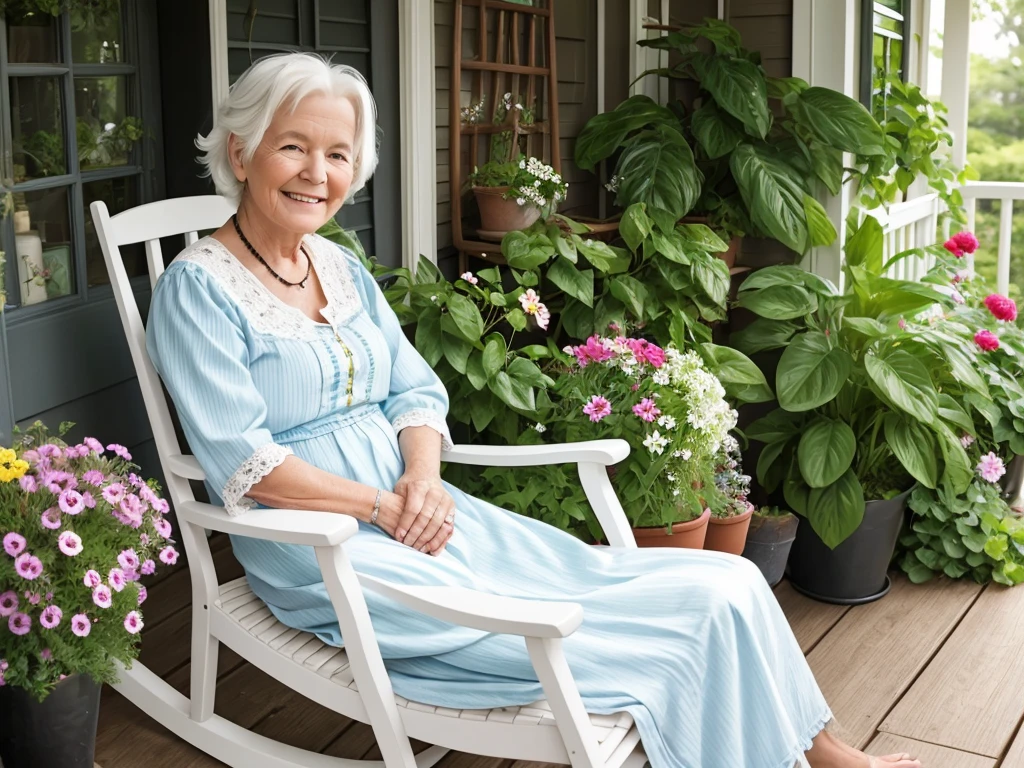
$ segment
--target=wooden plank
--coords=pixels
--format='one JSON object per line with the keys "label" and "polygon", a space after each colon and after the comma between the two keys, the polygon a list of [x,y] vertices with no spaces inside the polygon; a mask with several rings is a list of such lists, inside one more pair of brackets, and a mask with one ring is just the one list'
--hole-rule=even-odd
{"label": "wooden plank", "polygon": [[1001,768],[1024,768],[1024,729],[1020,729],[1001,764]]}
{"label": "wooden plank", "polygon": [[949,640],[882,725],[883,731],[997,758],[1001,756],[1013,736],[1024,713],[1024,655],[1020,651],[1021,639],[1024,635],[1024,591],[991,585],[986,589]]}
{"label": "wooden plank", "polygon": [[788,581],[784,580],[775,589],[775,594],[800,645],[802,651],[806,654],[836,625],[849,609],[848,607],[822,603],[810,599],[797,592]]}
{"label": "wooden plank", "polygon": [[[880,733],[865,750],[868,754],[878,756],[903,752],[909,753],[929,768],[995,768],[996,762],[991,758],[955,750],[944,747],[890,734]],[[1003,768],[1010,768],[1010,764],[1004,761]]]}
{"label": "wooden plank", "polygon": [[[981,587],[973,582],[955,582],[945,579],[937,579],[922,585],[914,585],[901,575],[895,576],[891,593],[879,601],[850,609],[840,621],[808,655],[808,661],[837,719],[843,739],[861,749],[873,736],[881,720],[907,689],[972,605]],[[907,732],[899,734],[939,744],[936,739]],[[972,699],[965,697],[964,701],[980,701],[979,696]],[[972,707],[971,720],[978,719]],[[963,665],[959,657],[953,666]]]}

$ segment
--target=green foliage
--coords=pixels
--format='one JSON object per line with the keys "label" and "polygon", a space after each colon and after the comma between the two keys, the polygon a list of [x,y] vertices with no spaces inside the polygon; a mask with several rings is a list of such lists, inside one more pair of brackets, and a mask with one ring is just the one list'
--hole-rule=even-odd
{"label": "green foliage", "polygon": [[39,12],[57,16],[65,12],[70,12],[72,29],[76,31],[94,28],[113,15],[120,13],[120,0],[0,0],[0,15],[10,15],[26,16],[32,13]]}

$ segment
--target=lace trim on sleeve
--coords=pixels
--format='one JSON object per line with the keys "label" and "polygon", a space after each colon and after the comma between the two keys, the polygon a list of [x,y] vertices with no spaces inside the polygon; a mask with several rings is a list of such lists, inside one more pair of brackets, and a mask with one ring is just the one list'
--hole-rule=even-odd
{"label": "lace trim on sleeve", "polygon": [[256,506],[256,502],[245,495],[250,489],[284,461],[286,457],[293,453],[290,448],[274,443],[268,443],[259,447],[238,469],[228,480],[221,495],[227,513],[234,516],[243,514]]}
{"label": "lace trim on sleeve", "polygon": [[451,450],[454,446],[447,424],[443,416],[430,409],[415,409],[406,412],[394,419],[392,425],[394,430],[397,435],[405,428],[417,426],[427,426],[438,432],[442,438],[442,450]]}

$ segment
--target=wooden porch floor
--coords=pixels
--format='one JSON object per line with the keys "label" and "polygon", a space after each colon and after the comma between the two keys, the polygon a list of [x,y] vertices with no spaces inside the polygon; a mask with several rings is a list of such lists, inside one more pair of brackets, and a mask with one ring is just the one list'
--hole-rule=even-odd
{"label": "wooden porch floor", "polygon": [[[803,598],[785,582],[775,591],[848,741],[875,754],[908,750],[922,759],[926,768],[1024,768],[1024,590],[941,580],[917,587],[896,576],[891,593],[879,602],[854,608],[826,605]],[[222,646],[216,712],[265,736],[325,754],[353,759],[380,759],[370,728],[309,702]],[[95,761],[103,768],[133,768],[140,765],[181,768],[211,768],[224,765],[174,736],[112,690],[104,691]],[[146,610],[142,661],[180,690],[187,690],[189,673],[190,585],[187,569],[180,569],[150,589]],[[442,768],[536,768],[543,765],[452,753],[441,762]],[[223,538],[213,543],[221,581],[242,574]]]}

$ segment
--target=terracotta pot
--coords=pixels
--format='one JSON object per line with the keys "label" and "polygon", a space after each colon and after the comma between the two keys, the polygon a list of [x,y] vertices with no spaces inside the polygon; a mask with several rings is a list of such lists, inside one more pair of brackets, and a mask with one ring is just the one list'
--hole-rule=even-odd
{"label": "terracotta pot", "polygon": [[674,523],[671,528],[671,534],[666,532],[666,526],[634,528],[632,530],[638,546],[642,548],[661,547],[672,547],[696,549],[703,549],[711,511],[706,509],[699,518],[686,522]]}
{"label": "terracotta pot", "polygon": [[519,206],[514,198],[506,199],[502,196],[509,190],[509,186],[499,187],[480,187],[474,186],[473,191],[476,197],[481,217],[481,229],[492,232],[505,232],[525,229],[535,222],[540,216],[540,210],[533,206]]}
{"label": "terracotta pot", "polygon": [[745,513],[725,518],[711,518],[709,527],[704,546],[706,550],[718,551],[740,556],[745,546],[747,534],[754,508],[750,505]]}

